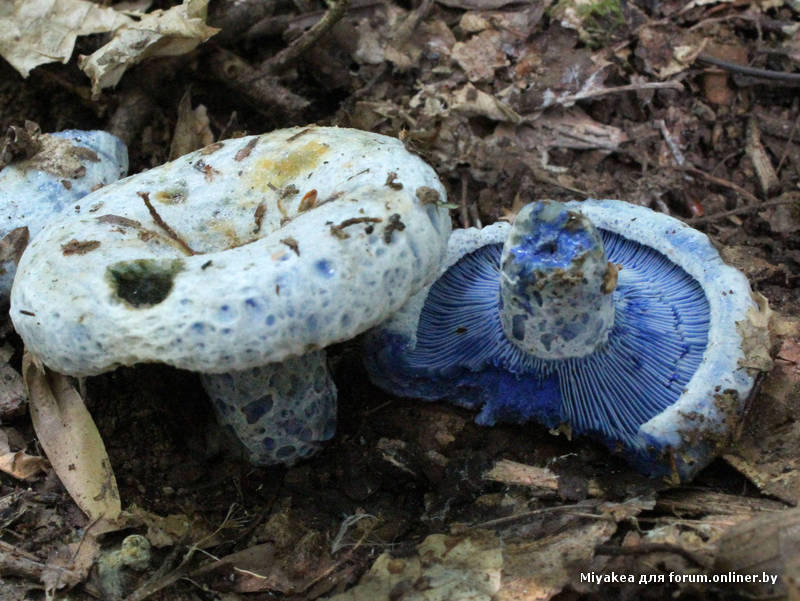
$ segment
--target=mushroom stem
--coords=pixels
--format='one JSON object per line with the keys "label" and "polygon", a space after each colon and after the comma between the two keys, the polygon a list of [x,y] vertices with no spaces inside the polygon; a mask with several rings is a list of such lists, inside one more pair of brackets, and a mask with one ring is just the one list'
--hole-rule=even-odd
{"label": "mushroom stem", "polygon": [[251,462],[258,465],[283,464],[290,465],[320,450],[323,442],[333,438],[336,426],[336,389],[327,368],[325,351],[319,350],[278,362],[249,369],[218,374],[202,374],[202,382],[215,407],[220,423],[230,428],[246,449]]}
{"label": "mushroom stem", "polygon": [[586,356],[605,343],[614,322],[614,306],[611,293],[615,285],[616,266],[608,262],[600,234],[588,219],[576,211],[569,210],[562,204],[551,200],[529,204],[517,215],[503,249],[501,260],[500,313],[504,332],[511,342],[524,351],[542,359],[557,359]]}

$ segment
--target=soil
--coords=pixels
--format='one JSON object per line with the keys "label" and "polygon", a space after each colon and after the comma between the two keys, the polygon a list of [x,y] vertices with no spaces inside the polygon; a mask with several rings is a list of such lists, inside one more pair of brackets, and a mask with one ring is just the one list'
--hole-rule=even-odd
{"label": "soil", "polygon": [[[355,340],[331,349],[331,364],[339,392],[338,433],[322,453],[294,467],[256,468],[243,462],[216,422],[196,375],[153,364],[126,368],[82,382],[81,392],[105,444],[125,512],[124,524],[110,528],[75,582],[53,584],[53,566],[68,566],[90,524],[49,467],[25,481],[0,473],[0,599],[44,599],[48,589],[59,599],[249,600],[321,598],[348,590],[367,574],[380,581],[379,555],[391,553],[388,572],[405,573],[428,536],[444,533],[451,548],[469,539],[479,549],[457,564],[429,557],[415,577],[352,592],[350,599],[611,599],[714,598],[771,592],[759,584],[713,585],[698,578],[715,570],[781,575],[778,596],[797,595],[792,567],[800,566],[800,531],[791,530],[800,489],[797,418],[800,407],[800,145],[798,7],[796,2],[575,2],[594,9],[568,9],[571,3],[470,0],[353,2],[345,16],[294,58],[275,60],[326,12],[318,0],[264,2],[220,0],[210,5],[208,22],[223,30],[188,54],[146,61],[127,71],[119,84],[92,100],[89,82],[74,57],[93,52],[109,39],[105,34],[80,37],[70,62],[36,67],[26,80],[0,59],[0,131],[33,120],[46,132],[70,128],[110,130],[127,141],[133,174],[169,160],[179,123],[201,130],[200,143],[307,123],[356,127],[399,137],[435,167],[450,194],[454,228],[490,224],[532,199],[618,198],[666,212],[706,232],[775,310],[773,371],[767,374],[730,449],[684,487],[640,477],[606,449],[586,439],[571,440],[534,424],[479,427],[470,413],[452,406],[391,397],[369,383]],[[142,571],[102,567],[130,534],[145,534],[153,550]],[[3,416],[3,427],[29,455],[42,455],[29,416]],[[6,326],[12,366],[19,370],[23,344]],[[446,574],[471,584],[463,592],[441,593]],[[768,524],[744,537],[734,527],[759,518]],[[207,119],[178,108],[188,92],[191,107],[205,106]],[[634,582],[587,578],[586,574],[634,576]],[[451,571],[437,579],[425,570],[439,561]],[[746,544],[762,532],[760,560]],[[35,562],[26,568],[13,567],[20,556]],[[484,584],[496,576],[499,589]]]}

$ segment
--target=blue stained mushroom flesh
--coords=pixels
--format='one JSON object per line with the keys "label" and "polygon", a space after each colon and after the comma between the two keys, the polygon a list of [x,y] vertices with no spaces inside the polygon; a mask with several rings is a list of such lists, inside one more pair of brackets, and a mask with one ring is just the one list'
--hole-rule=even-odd
{"label": "blue stained mushroom flesh", "polygon": [[669,217],[619,201],[590,201],[579,203],[538,202],[524,208],[512,226],[505,224],[453,232],[443,272],[435,283],[415,296],[401,311],[366,336],[365,361],[373,382],[394,394],[431,400],[446,399],[466,408],[480,410],[476,420],[480,424],[533,421],[597,438],[647,474],[686,480],[707,464],[726,441],[754,383],[756,369],[748,367],[749,351],[742,345],[756,308],[745,276],[724,264],[706,236]]}
{"label": "blue stained mushroom flesh", "polygon": [[82,199],[35,237],[21,258],[11,295],[11,318],[27,349],[53,370],[70,375],[91,375],[142,362],[160,362],[200,373],[222,423],[235,432],[253,464],[292,463],[309,455],[334,434],[336,389],[327,371],[324,346],[350,339],[384,320],[437,276],[451,230],[445,191],[433,169],[407,150],[397,139],[352,129],[314,126],[279,130],[257,136],[222,141],[103,188]]}

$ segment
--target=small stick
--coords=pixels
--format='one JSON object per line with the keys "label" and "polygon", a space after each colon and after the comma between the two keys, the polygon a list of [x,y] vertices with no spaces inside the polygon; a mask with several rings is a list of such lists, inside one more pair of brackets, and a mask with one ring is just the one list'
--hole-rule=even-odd
{"label": "small stick", "polygon": [[790,73],[751,67],[723,60],[709,55],[705,53],[701,53],[697,58],[699,61],[713,65],[734,73],[758,78],[795,83],[800,85],[800,73]]}
{"label": "small stick", "polygon": [[800,202],[800,198],[795,197],[791,198],[781,198],[774,200],[746,206],[705,216],[686,219],[686,223],[693,225],[703,224],[730,216],[759,211],[768,208],[789,204],[796,202]]}
{"label": "small stick", "polygon": [[745,189],[730,181],[716,176],[711,175],[699,169],[692,167],[684,167],[683,170],[708,180],[716,184],[733,190],[754,204],[758,204],[762,201]]}
{"label": "small stick", "polygon": [[656,122],[676,162],[680,167],[684,167],[686,162],[683,154],[671,133],[668,129],[664,120],[657,120]]}
{"label": "small stick", "polygon": [[461,183],[460,206],[460,215],[463,228],[470,228],[470,223],[467,208],[467,192],[468,184],[466,172],[461,172]]}
{"label": "small stick", "polygon": [[664,82],[646,82],[638,84],[630,84],[593,90],[585,92],[579,92],[575,94],[561,97],[553,102],[563,105],[585,99],[619,93],[652,89],[673,89],[681,91],[685,89],[681,83],[673,81],[668,81]]}
{"label": "small stick", "polygon": [[[788,136],[785,146],[775,171],[779,173],[788,155],[790,147],[791,147],[796,130],[800,121],[800,112],[799,112],[793,123]],[[797,109],[797,103],[795,98],[794,108]]]}
{"label": "small stick", "polygon": [[351,0],[339,0],[329,8],[320,20],[313,26],[296,39],[288,46],[262,63],[259,70],[262,75],[272,75],[284,69],[310,48],[344,16],[349,7]]}
{"label": "small stick", "polygon": [[136,192],[143,200],[152,218],[159,227],[164,230],[168,237],[174,241],[189,255],[194,255],[199,254],[190,247],[159,215],[149,199],[149,193],[145,192]]}
{"label": "small stick", "polygon": [[595,553],[599,555],[624,556],[627,555],[639,555],[657,553],[668,553],[678,555],[698,566],[703,567],[709,567],[707,562],[692,552],[677,545],[666,543],[647,543],[638,545],[631,547],[618,547],[611,545],[598,545],[595,549]]}

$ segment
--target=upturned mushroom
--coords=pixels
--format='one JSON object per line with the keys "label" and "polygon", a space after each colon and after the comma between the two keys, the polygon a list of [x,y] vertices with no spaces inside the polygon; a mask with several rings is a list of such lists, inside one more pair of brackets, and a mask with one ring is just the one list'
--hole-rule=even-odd
{"label": "upturned mushroom", "polygon": [[334,433],[336,389],[326,367],[324,346],[349,339],[382,321],[437,275],[451,230],[443,189],[434,171],[395,139],[363,131],[308,126],[220,142],[104,188],[83,199],[70,215],[47,227],[28,247],[20,262],[11,298],[11,317],[28,350],[57,372],[86,376],[141,362],[160,362],[201,373],[221,421],[233,429],[255,464],[291,463],[312,453]]}
{"label": "upturned mushroom", "polygon": [[724,263],[706,236],[671,217],[621,201],[589,200],[564,204],[545,200],[524,207],[512,225],[505,223],[453,232],[440,278],[411,299],[404,308],[365,337],[365,361],[373,382],[396,395],[432,400],[445,399],[469,409],[481,409],[475,421],[483,425],[534,420],[549,427],[597,438],[647,474],[687,480],[708,463],[727,441],[766,359],[766,333],[746,277]]}
{"label": "upturned mushroom", "polygon": [[19,256],[30,238],[35,236],[49,220],[69,206],[96,189],[119,179],[127,173],[128,165],[127,149],[120,139],[103,131],[67,130],[51,134],[39,134],[38,129],[27,132],[29,145],[35,150],[28,158],[15,161],[0,170],[0,238],[4,238],[4,246],[0,264],[0,303],[7,304]]}

